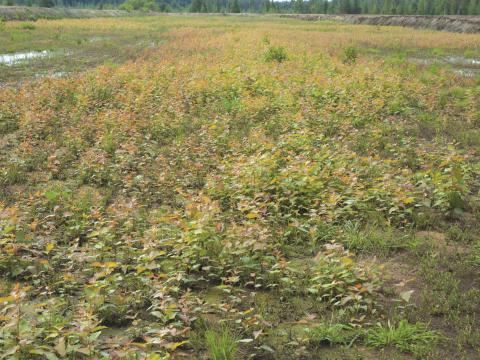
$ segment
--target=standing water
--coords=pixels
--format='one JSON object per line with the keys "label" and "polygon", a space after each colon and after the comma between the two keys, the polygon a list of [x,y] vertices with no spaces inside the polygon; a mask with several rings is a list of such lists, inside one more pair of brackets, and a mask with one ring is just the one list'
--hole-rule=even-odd
{"label": "standing water", "polygon": [[0,64],[4,64],[8,66],[11,66],[23,61],[31,59],[40,58],[46,57],[49,56],[50,52],[46,50],[42,50],[44,51],[39,51],[21,52],[9,54],[0,54]]}

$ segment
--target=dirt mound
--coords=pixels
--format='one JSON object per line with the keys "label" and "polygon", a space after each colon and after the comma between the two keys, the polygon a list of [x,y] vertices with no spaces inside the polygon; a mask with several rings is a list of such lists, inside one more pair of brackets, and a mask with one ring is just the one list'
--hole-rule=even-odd
{"label": "dirt mound", "polygon": [[20,20],[24,21],[28,20],[45,19],[77,18],[108,17],[130,16],[138,13],[119,10],[105,10],[83,9],[61,8],[45,8],[35,7],[13,6],[0,6],[0,19],[9,20]]}
{"label": "dirt mound", "polygon": [[314,21],[331,20],[344,22],[354,24],[363,24],[385,26],[398,26],[418,28],[426,28],[453,32],[470,33],[480,33],[480,16],[455,16],[451,15],[441,16],[434,16],[412,15],[407,16],[401,15],[336,15],[314,14],[285,14],[280,17],[296,18],[303,20]]}

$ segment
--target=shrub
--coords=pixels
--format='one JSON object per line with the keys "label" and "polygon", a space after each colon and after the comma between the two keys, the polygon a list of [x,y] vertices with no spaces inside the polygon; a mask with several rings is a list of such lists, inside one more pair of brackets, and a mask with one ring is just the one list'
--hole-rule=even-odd
{"label": "shrub", "polygon": [[353,64],[357,61],[358,55],[358,51],[356,47],[354,46],[349,46],[343,49],[342,58],[342,62],[345,64]]}
{"label": "shrub", "polygon": [[319,253],[316,257],[317,263],[313,268],[312,275],[308,282],[307,292],[311,295],[315,297],[320,301],[324,301],[334,308],[342,307],[344,309],[353,312],[363,312],[371,310],[375,305],[375,298],[380,286],[379,282],[369,269],[359,267],[349,255],[348,252],[340,250],[340,246],[334,246],[334,249]]}
{"label": "shrub", "polygon": [[280,63],[287,60],[288,56],[286,51],[284,47],[280,46],[270,46],[265,54],[265,61],[270,62],[276,61],[276,62]]}

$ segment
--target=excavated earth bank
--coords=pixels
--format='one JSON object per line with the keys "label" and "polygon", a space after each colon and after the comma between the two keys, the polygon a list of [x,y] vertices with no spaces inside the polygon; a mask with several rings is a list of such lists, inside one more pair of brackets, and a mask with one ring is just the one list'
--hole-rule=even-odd
{"label": "excavated earth bank", "polygon": [[338,21],[354,24],[362,24],[386,26],[398,26],[418,28],[426,28],[453,32],[470,33],[480,33],[480,16],[459,16],[455,15],[435,16],[413,15],[336,15],[314,14],[282,14],[281,17],[293,18],[311,21],[323,21],[321,20]]}

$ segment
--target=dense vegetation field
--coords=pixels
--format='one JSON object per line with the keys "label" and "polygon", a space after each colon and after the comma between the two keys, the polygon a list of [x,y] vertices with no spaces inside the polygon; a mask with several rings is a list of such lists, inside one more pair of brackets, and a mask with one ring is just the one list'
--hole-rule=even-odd
{"label": "dense vegetation field", "polygon": [[[0,66],[0,235],[0,354],[7,359],[433,359],[478,359],[480,350],[480,160],[480,79],[478,75],[480,35],[454,34],[407,29],[321,23],[258,17],[160,17],[46,21],[7,24],[0,31],[0,53],[48,49],[66,54],[62,62],[54,57]],[[102,39],[94,51],[89,38]],[[58,78],[44,73],[69,72]]]}

